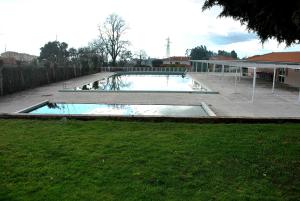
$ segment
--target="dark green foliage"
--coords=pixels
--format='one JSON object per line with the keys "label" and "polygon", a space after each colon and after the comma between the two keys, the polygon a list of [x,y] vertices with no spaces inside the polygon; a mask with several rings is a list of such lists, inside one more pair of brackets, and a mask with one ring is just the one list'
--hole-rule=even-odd
{"label": "dark green foliage", "polygon": [[132,61],[133,57],[133,56],[132,52],[128,50],[125,50],[120,53],[120,58],[117,65],[120,67],[129,66],[133,65],[129,62]]}
{"label": "dark green foliage", "polygon": [[218,50],[218,51],[217,55],[220,56],[233,57],[231,58],[237,59],[238,58],[237,53],[233,50],[230,52],[229,52],[222,50]]}
{"label": "dark green foliage", "polygon": [[86,75],[89,71],[89,64],[88,60],[85,60],[81,59],[80,61],[82,69],[82,70]]}
{"label": "dark green foliage", "polygon": [[223,9],[219,16],[223,17],[233,17],[233,19],[239,20],[241,23],[246,25],[249,30],[257,33],[261,40],[263,42],[270,38],[275,38],[279,43],[284,42],[288,46],[294,43],[299,43],[300,37],[300,0],[282,1],[260,0],[206,0],[203,6],[203,10],[208,9],[212,7],[217,5],[222,7]]}
{"label": "dark green foliage", "polygon": [[73,48],[71,48],[67,51],[69,51],[69,59],[72,64],[77,64],[78,62],[78,53],[77,49]]}
{"label": "dark green foliage", "polygon": [[163,60],[159,59],[155,59],[153,60],[152,61],[152,67],[159,67],[163,64]]}
{"label": "dark green foliage", "polygon": [[217,55],[220,56],[222,56],[231,57],[231,53],[223,50],[218,50],[218,51]]}
{"label": "dark green foliage", "polygon": [[218,50],[218,53],[216,53],[212,51],[208,50],[206,46],[200,45],[202,46],[198,46],[192,49],[187,49],[186,51],[186,55],[191,57],[191,60],[208,60],[210,57],[215,56],[222,56],[231,57],[235,59],[238,59],[238,57],[237,53],[233,50],[230,52],[229,52],[222,50]]}
{"label": "dark green foliage", "polygon": [[68,61],[69,53],[67,49],[68,48],[68,44],[64,42],[60,43],[59,41],[52,41],[54,42],[49,42],[42,47],[41,50],[39,59],[40,61],[45,60],[51,63],[61,64],[61,65],[66,63]]}
{"label": "dark green foliage", "polygon": [[212,55],[213,57],[213,52],[208,50],[207,50],[206,46],[200,45],[202,46],[198,46],[190,50],[190,54],[191,60],[206,60],[210,58]]}
{"label": "dark green foliage", "polygon": [[92,66],[93,69],[95,69],[99,66],[101,62],[99,57],[97,55],[93,55],[91,58]]}
{"label": "dark green foliage", "polygon": [[237,53],[233,50],[230,52],[230,56],[233,58],[238,59],[238,57]]}
{"label": "dark green foliage", "polygon": [[0,59],[0,67],[2,67],[4,63],[2,59]]}
{"label": "dark green foliage", "polygon": [[100,121],[46,121],[0,120],[0,200],[44,200],[65,200],[136,200],[151,201],[170,200],[175,201],[192,200],[196,201],[219,200],[250,200],[265,201],[269,200],[286,201],[299,200],[300,194],[300,124],[265,125],[261,124],[208,124],[166,123]]}
{"label": "dark green foliage", "polygon": [[11,66],[5,65],[2,72],[3,76],[3,90],[4,94],[3,95],[12,93],[30,88],[37,87],[42,85],[59,81],[65,80],[84,75],[91,73],[97,72],[98,69],[91,71],[88,69],[77,67],[63,67],[59,66],[54,68],[46,67],[38,67],[33,65],[16,67],[17,66]]}

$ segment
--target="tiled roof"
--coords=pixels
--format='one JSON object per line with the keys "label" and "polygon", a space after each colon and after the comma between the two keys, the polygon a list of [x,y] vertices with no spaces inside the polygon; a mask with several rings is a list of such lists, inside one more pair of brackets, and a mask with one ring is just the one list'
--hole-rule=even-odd
{"label": "tiled roof", "polygon": [[300,63],[300,51],[298,52],[274,52],[262,55],[257,55],[247,58],[248,61],[254,61],[271,62],[279,62],[296,63]]}

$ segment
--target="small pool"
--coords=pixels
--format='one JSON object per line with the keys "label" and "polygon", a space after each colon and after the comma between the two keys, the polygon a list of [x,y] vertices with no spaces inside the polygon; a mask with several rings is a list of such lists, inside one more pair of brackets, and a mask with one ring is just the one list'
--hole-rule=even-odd
{"label": "small pool", "polygon": [[53,103],[45,102],[45,103],[37,105],[22,111],[19,113],[40,114],[74,115],[79,114],[89,115],[93,115],[114,116],[112,115],[121,116],[155,116],[178,117],[193,117],[214,116],[212,111],[203,103],[197,106],[168,105],[136,105],[114,104],[79,104],[57,103]]}
{"label": "small pool", "polygon": [[149,74],[149,73],[117,73],[113,75],[103,79],[99,80],[74,88],[73,90],[78,91],[125,91],[142,91],[151,92],[149,91],[158,92],[189,92],[212,93],[217,93],[212,91],[207,87],[203,84],[193,79],[189,76],[185,74],[181,74],[175,73],[171,74],[153,73]]}

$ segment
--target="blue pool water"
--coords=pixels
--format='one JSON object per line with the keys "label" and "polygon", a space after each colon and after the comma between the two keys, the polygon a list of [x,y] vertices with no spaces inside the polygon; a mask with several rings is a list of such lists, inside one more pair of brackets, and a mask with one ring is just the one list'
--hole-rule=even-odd
{"label": "blue pool water", "polygon": [[186,106],[164,105],[134,105],[112,104],[77,104],[55,103],[47,103],[40,107],[30,111],[26,111],[27,113],[34,114],[63,114],[67,115],[76,114],[83,114],[106,115],[113,115],[130,116],[134,115],[153,116],[162,116],[185,117],[194,117],[209,116],[205,110],[202,106]]}
{"label": "blue pool water", "polygon": [[207,93],[212,92],[208,88],[201,83],[192,79],[190,76],[183,74],[144,74],[146,73],[140,74],[121,74],[117,73],[109,77],[89,83],[79,87],[77,87],[73,90],[84,91],[175,91],[198,92],[202,92]]}

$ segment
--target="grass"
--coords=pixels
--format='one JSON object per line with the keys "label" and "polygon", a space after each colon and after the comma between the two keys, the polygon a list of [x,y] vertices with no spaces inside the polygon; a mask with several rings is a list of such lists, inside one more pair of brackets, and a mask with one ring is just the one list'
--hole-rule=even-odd
{"label": "grass", "polygon": [[300,194],[300,124],[265,125],[261,124],[206,124],[130,122],[106,121],[65,121],[53,120],[49,121],[27,120],[0,120],[0,200],[130,200],[227,200],[299,200]]}

